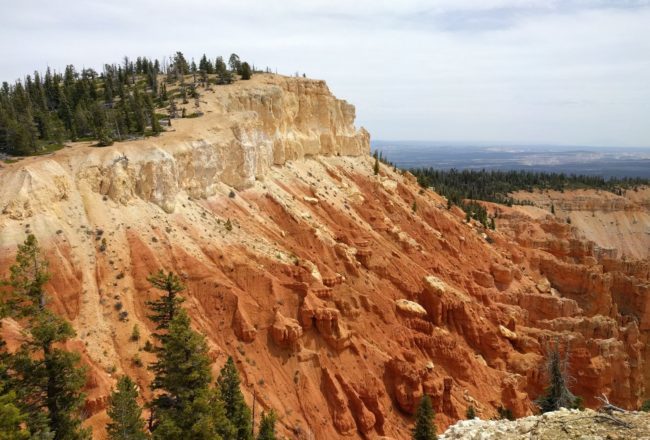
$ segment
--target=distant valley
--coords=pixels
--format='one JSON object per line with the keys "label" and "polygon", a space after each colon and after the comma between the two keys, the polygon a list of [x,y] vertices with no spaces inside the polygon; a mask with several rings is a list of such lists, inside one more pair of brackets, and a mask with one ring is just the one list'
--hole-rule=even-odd
{"label": "distant valley", "polygon": [[450,143],[415,141],[393,141],[373,140],[371,146],[373,150],[381,151],[384,157],[401,168],[428,167],[443,169],[527,170],[541,172],[557,172],[601,176],[606,178],[613,177],[637,177],[650,178],[650,147],[641,148],[609,147],[526,146],[489,144],[479,145],[470,145],[458,143]]}

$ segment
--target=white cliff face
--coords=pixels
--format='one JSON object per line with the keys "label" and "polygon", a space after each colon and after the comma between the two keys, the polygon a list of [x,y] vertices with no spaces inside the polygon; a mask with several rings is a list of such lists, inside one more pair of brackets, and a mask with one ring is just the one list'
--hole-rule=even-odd
{"label": "white cliff face", "polygon": [[194,198],[205,198],[214,194],[220,183],[240,189],[249,186],[257,179],[263,179],[272,166],[314,155],[366,155],[369,151],[369,134],[363,129],[357,130],[354,126],[355,111],[353,106],[333,96],[324,82],[299,78],[288,78],[272,75],[256,75],[252,81],[242,81],[230,86],[221,86],[202,93],[200,107],[205,116],[193,119],[174,120],[170,131],[158,137],[121,143],[105,148],[96,148],[87,143],[80,143],[47,157],[29,158],[0,169],[0,211],[12,219],[28,218],[36,211],[49,209],[53,201],[67,197],[71,188],[92,191],[124,205],[136,197],[154,203],[167,212],[175,211],[178,196],[183,192]]}

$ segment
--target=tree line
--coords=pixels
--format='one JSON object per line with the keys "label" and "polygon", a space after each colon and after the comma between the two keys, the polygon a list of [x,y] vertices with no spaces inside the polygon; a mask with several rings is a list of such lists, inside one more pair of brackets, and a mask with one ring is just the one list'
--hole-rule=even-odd
{"label": "tree line", "polygon": [[416,176],[420,185],[425,188],[432,188],[437,192],[447,198],[448,208],[457,205],[465,211],[467,221],[474,219],[478,221],[485,227],[495,228],[495,217],[490,217],[484,206],[476,201],[481,200],[510,206],[517,205],[534,205],[531,201],[514,199],[510,194],[515,191],[554,190],[562,192],[573,189],[597,189],[611,192],[622,196],[626,190],[636,190],[641,186],[650,184],[649,179],[635,178],[617,178],[605,179],[604,177],[558,173],[532,172],[519,170],[506,171],[468,170],[443,170],[430,168],[415,168],[408,170]]}
{"label": "tree line", "polygon": [[[96,140],[99,146],[109,145],[113,142],[148,135],[157,135],[163,130],[159,121],[161,117],[177,117],[177,99],[187,104],[189,98],[199,99],[198,87],[233,83],[236,77],[246,80],[250,79],[254,70],[247,62],[242,62],[237,54],[232,54],[226,63],[220,55],[213,61],[203,54],[198,65],[193,61],[188,62],[182,52],[178,52],[167,61],[142,57],[132,60],[126,56],[121,64],[105,64],[101,73],[89,68],[78,69],[69,64],[62,72],[53,71],[48,67],[44,74],[37,71],[12,84],[5,81],[0,88],[0,152],[20,156],[37,154],[59,148],[65,141]],[[173,93],[167,90],[168,86],[176,88]],[[157,109],[162,109],[167,113],[157,113]],[[192,76],[191,81],[185,81],[188,75]]]}
{"label": "tree line", "polygon": [[[107,413],[111,420],[106,427],[109,440],[177,439],[186,438],[201,440],[253,440],[254,420],[241,392],[239,375],[233,359],[229,357],[215,381],[211,373],[211,363],[205,338],[191,328],[191,320],[182,306],[183,298],[179,295],[185,288],[177,275],[160,271],[147,278],[152,286],[165,292],[159,299],[148,302],[149,318],[155,325],[153,352],[157,360],[149,367],[155,376],[150,386],[154,396],[144,406],[150,414],[147,420],[143,418],[140,393],[134,381],[126,375],[120,377],[110,397]],[[50,278],[46,262],[41,256],[36,238],[31,234],[18,248],[15,264],[10,269],[10,276],[2,282],[0,318],[12,317],[21,324],[25,337],[19,348],[10,352],[0,337],[0,439],[23,440],[84,440],[92,438],[90,430],[82,426],[84,397],[82,389],[86,381],[86,370],[80,363],[80,354],[66,349],[65,343],[76,335],[71,325],[50,309],[44,287]],[[262,413],[257,440],[275,440],[275,413]]]}
{"label": "tree line", "polygon": [[416,176],[421,186],[433,188],[456,204],[463,200],[481,200],[510,205],[520,203],[512,198],[509,194],[516,191],[551,190],[562,191],[574,189],[600,189],[622,195],[625,190],[632,189],[649,184],[650,180],[639,178],[616,178],[606,179],[600,176],[594,176],[558,173],[535,172],[518,170],[507,171],[467,170],[443,170],[431,168],[414,168],[408,170]]}

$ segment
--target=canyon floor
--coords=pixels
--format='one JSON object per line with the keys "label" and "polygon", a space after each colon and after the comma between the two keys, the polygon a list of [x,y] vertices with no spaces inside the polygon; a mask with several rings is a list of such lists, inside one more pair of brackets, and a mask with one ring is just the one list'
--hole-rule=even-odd
{"label": "canyon floor", "polygon": [[[557,339],[570,353],[571,389],[593,408],[603,392],[617,405],[635,410],[649,394],[650,264],[633,244],[618,253],[606,250],[626,243],[598,241],[599,234],[544,208],[486,205],[498,214],[495,231],[485,229],[432,191],[420,188],[412,175],[382,165],[375,176],[366,131],[354,129],[354,107],[333,97],[322,81],[259,74],[250,80],[203,93],[205,117],[174,121],[174,132],[100,149],[81,143],[48,156],[27,159],[0,167],[0,266],[6,271],[26,233],[35,233],[45,251],[53,277],[48,286],[54,308],[72,322],[78,334],[72,346],[81,351],[90,369],[86,409],[96,438],[104,438],[107,397],[118,374],[130,374],[148,398],[151,374],[146,367],[154,358],[142,349],[154,328],[147,318],[146,301],[161,294],[150,287],[145,277],[161,268],[179,273],[187,286],[184,303],[196,329],[208,338],[215,374],[229,355],[236,359],[248,403],[277,412],[279,433],[295,439],[365,438],[409,439],[415,409],[423,392],[432,395],[439,432],[463,417],[470,404],[483,419],[495,417],[501,405],[520,417],[535,413],[533,401],[544,389],[543,363],[546,348]],[[12,347],[20,341],[19,323],[7,320],[2,329]],[[143,335],[138,342],[129,339],[136,323]],[[634,203],[648,207],[648,199]]]}

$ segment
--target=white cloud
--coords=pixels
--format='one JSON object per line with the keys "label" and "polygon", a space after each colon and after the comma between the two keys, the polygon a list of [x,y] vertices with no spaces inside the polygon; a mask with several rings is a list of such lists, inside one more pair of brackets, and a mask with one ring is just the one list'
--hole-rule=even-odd
{"label": "white cloud", "polygon": [[185,1],[157,0],[54,2],[26,0],[4,4],[0,24],[0,37],[6,42],[0,62],[0,77],[10,80],[48,64],[59,69],[68,63],[98,67],[104,62],[119,61],[123,55],[161,57],[179,49],[191,56],[228,54],[234,51],[259,66],[269,66],[287,74],[298,71],[327,80],[334,93],[356,104],[358,117],[376,138],[540,142],[579,144],[650,145],[650,54],[650,0],[626,1],[540,0],[342,1],[306,0],[260,1]]}

